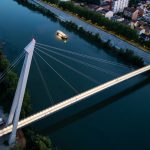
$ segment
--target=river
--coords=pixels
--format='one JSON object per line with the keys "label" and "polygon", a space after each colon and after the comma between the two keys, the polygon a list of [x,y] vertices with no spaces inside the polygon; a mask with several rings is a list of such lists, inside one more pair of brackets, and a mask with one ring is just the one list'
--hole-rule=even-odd
{"label": "river", "polygon": [[[132,149],[141,150],[150,150],[150,144],[149,142],[150,138],[150,108],[149,110],[150,102],[150,78],[146,75],[140,75],[136,77],[93,96],[82,102],[61,111],[55,114],[37,122],[32,125],[37,131],[45,135],[50,136],[54,143],[62,150],[116,150],[134,150]],[[73,52],[77,52],[101,59],[103,59],[121,64],[120,66],[116,66],[107,63],[90,61],[79,57],[73,57],[102,68],[110,72],[110,71],[118,75],[118,76],[133,70],[133,67],[129,67],[114,56],[110,55],[106,50],[97,47],[81,38],[76,34],[62,27],[58,22],[46,17],[39,13],[30,10],[12,0],[0,0],[0,39],[1,47],[3,47],[4,52],[10,61],[14,60],[23,49],[31,40],[34,36],[37,42],[61,48],[67,49]],[[42,73],[55,103],[59,102],[76,94],[71,88],[69,88],[34,52],[34,56],[38,62]],[[37,69],[33,60],[30,72],[28,83],[28,87],[31,97],[31,101],[33,109],[31,114],[48,107],[52,104],[49,99]],[[68,69],[62,65],[45,56],[39,52],[43,58],[65,78],[70,83],[80,92],[84,91],[97,85],[84,77]],[[52,56],[56,57],[66,63],[98,81],[100,84],[112,79],[116,76],[107,74],[63,58],[52,53]],[[55,37],[55,33],[58,29],[62,30],[69,36],[69,40],[65,43],[59,40]],[[19,72],[21,65],[16,69]],[[68,55],[72,57],[74,55]]]}

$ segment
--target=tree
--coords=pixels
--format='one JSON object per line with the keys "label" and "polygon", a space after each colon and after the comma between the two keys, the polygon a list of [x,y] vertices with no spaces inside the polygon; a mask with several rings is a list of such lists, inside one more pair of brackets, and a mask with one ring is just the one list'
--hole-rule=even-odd
{"label": "tree", "polygon": [[4,71],[8,66],[9,64],[8,60],[6,59],[7,58],[2,55],[0,55],[0,72]]}
{"label": "tree", "polygon": [[99,4],[100,2],[100,0],[74,0],[77,2],[85,2],[89,4]]}
{"label": "tree", "polygon": [[33,131],[32,130],[28,130],[25,132],[25,136],[27,140],[27,145],[26,149],[35,150],[53,150],[53,146],[51,141],[49,137],[44,136],[37,134]]}
{"label": "tree", "polygon": [[129,5],[130,7],[133,6],[137,5],[138,1],[139,0],[129,0]]}
{"label": "tree", "polygon": [[130,40],[132,40],[137,41],[138,37],[138,36],[137,32],[129,27],[129,26],[121,24],[121,23],[114,21],[112,21],[106,18],[100,14],[78,6],[74,6],[74,4],[70,2],[62,2],[58,4],[60,5],[59,6],[63,8],[64,10],[68,10],[74,13],[80,15],[78,16],[83,17],[87,20],[92,20],[90,21],[94,24],[96,23],[100,26],[105,26],[105,27],[107,30],[115,32],[116,34],[120,36],[120,35]]}

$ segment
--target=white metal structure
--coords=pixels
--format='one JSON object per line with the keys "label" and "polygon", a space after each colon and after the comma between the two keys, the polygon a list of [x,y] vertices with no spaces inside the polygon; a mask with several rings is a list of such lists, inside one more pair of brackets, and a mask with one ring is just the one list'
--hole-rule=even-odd
{"label": "white metal structure", "polygon": [[32,59],[34,49],[35,45],[35,43],[36,43],[34,39],[25,47],[24,51],[25,49],[26,55],[25,53],[25,58],[23,66],[21,72],[19,80],[15,94],[13,102],[9,116],[8,120],[7,125],[11,124],[13,122],[12,132],[10,136],[9,143],[10,144],[14,143],[16,138],[16,133],[19,119],[20,115],[20,113],[23,101],[27,81],[29,72]]}
{"label": "white metal structure", "polygon": [[[18,129],[30,124],[41,119],[50,115],[65,108],[89,97],[95,94],[108,88],[124,81],[140,74],[150,70],[150,65],[143,67],[142,68],[132,72],[124,75],[115,79],[114,79],[96,87],[86,91],[73,97],[66,100],[48,108],[28,117],[27,118],[22,120],[18,122],[18,126],[13,127],[13,125],[9,125],[9,126],[4,128],[0,130],[0,137],[14,131],[14,129],[16,133],[16,128]],[[13,142],[15,138],[16,137],[13,137]]]}

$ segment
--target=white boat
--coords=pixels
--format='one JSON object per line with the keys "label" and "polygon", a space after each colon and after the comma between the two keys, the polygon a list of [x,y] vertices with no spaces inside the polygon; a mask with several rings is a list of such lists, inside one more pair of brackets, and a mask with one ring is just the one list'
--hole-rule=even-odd
{"label": "white boat", "polygon": [[59,30],[57,30],[56,33],[57,36],[64,40],[67,40],[68,38],[68,36],[66,34]]}

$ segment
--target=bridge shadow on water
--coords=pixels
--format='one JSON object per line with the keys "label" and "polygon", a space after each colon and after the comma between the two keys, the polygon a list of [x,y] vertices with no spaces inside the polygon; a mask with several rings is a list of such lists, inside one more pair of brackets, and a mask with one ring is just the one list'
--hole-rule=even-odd
{"label": "bridge shadow on water", "polygon": [[150,83],[150,79],[149,77],[147,78],[136,84],[135,84],[132,86],[112,96],[103,100],[102,102],[98,103],[97,103],[74,114],[68,117],[56,122],[57,123],[54,123],[43,130],[40,132],[50,134],[62,128],[66,127],[66,126],[71,124],[72,123],[81,119],[89,115],[106,107],[119,100],[125,96],[130,94],[135,91],[139,89],[145,85],[149,84]]}

